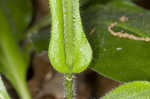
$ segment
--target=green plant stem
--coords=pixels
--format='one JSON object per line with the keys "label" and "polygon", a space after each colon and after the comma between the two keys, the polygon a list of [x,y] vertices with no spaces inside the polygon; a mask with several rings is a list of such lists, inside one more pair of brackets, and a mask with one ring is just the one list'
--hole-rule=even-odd
{"label": "green plant stem", "polygon": [[[3,59],[4,63],[2,64],[4,65],[3,70],[6,70],[4,71],[1,70],[2,73],[8,78],[19,94],[19,95],[21,98],[22,99],[31,99],[26,83],[25,78],[26,80],[25,76],[26,72],[27,64],[22,55],[20,49],[19,51],[19,47],[16,42],[11,32],[6,32],[6,35],[1,33],[0,37],[1,39],[2,44],[1,44],[4,56],[6,57],[4,58]],[[9,69],[9,70],[6,69],[10,68]],[[8,35],[10,36],[7,36]],[[8,38],[10,39],[7,39]],[[7,67],[8,66],[10,67]],[[8,72],[5,72],[6,71]]]}
{"label": "green plant stem", "polygon": [[73,99],[73,76],[70,72],[70,74],[65,74],[65,78],[64,76],[65,82],[65,99]]}
{"label": "green plant stem", "polygon": [[23,99],[31,99],[30,94],[25,81],[21,79],[17,79],[17,81],[13,81],[15,82],[11,83],[15,86],[17,86],[16,89],[19,94],[20,98]]}

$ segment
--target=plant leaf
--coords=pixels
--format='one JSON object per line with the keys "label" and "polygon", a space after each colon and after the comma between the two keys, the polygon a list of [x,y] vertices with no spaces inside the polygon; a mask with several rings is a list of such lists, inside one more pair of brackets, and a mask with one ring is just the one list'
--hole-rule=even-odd
{"label": "plant leaf", "polygon": [[37,36],[37,34],[32,34],[31,39],[32,39],[32,43],[35,50],[39,53],[45,50],[47,51],[48,50],[49,42],[50,35],[49,31],[51,31],[49,29],[46,29],[38,31],[39,32]]}
{"label": "plant leaf", "polygon": [[[101,74],[115,80],[122,81],[143,80],[150,80],[150,72],[149,74],[150,67],[150,63],[149,59],[150,55],[149,53],[150,47],[150,42],[149,42],[142,40],[136,40],[127,38],[121,38],[117,36],[112,35],[109,31],[109,28],[111,24],[118,23],[112,30],[116,32],[120,32],[123,31],[127,32],[128,36],[131,34],[135,36],[133,37],[139,37],[140,39],[146,37],[150,38],[149,37],[150,35],[149,31],[150,23],[150,12],[143,9],[128,1],[124,0],[115,0],[111,2],[110,2],[105,5],[97,4],[88,8],[84,11],[83,12],[83,21],[87,35],[88,35],[93,51],[93,60],[90,66],[90,68],[91,68]],[[127,20],[124,22],[120,22],[120,18],[121,18],[126,16]]]}
{"label": "plant leaf", "polygon": [[52,27],[50,44],[49,51],[49,57],[51,61],[52,64],[56,70],[62,73],[78,73],[86,69],[90,62],[92,57],[92,51],[89,44],[83,31],[80,17],[79,6],[79,0],[50,0],[51,3],[50,4],[52,16]]}
{"label": "plant leaf", "polygon": [[115,89],[111,92],[110,91],[107,95],[106,93],[106,96],[102,97],[102,99],[150,99],[150,93],[149,95],[150,91],[150,83],[145,81],[138,81],[134,82],[127,83],[123,85],[122,85],[119,87]]}
{"label": "plant leaf", "polygon": [[18,42],[23,36],[23,34],[29,23],[31,19],[31,12],[32,10],[30,6],[29,7],[30,3],[28,0],[12,0],[14,1],[8,0],[0,0],[0,23],[1,21],[0,28],[0,68],[0,72],[6,76],[8,80],[9,80],[17,91],[18,92],[21,99],[30,99],[30,97],[26,84],[26,71],[28,63],[19,46],[19,42]]}
{"label": "plant leaf", "polygon": [[31,22],[32,14],[32,8],[30,0],[12,0],[14,1],[10,0],[0,0],[0,5],[5,14],[5,16],[8,20],[9,24],[10,24],[13,31],[16,37],[16,38],[20,40],[20,39],[24,38],[25,34],[24,31],[25,33],[25,29],[27,29],[27,25],[28,27],[30,20]]}

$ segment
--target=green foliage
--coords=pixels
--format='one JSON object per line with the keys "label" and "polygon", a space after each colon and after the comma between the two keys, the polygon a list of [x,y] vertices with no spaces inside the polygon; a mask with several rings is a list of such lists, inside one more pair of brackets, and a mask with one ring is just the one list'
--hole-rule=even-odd
{"label": "green foliage", "polygon": [[[26,60],[22,50],[20,49],[19,42],[21,40],[26,36],[32,40],[33,47],[39,52],[44,50],[48,50],[48,44],[49,46],[49,57],[54,68],[58,71],[62,73],[77,73],[81,72],[86,69],[90,62],[92,57],[92,51],[93,49],[93,59],[91,63],[89,68],[90,68],[103,75],[112,79],[124,82],[128,81],[143,80],[150,80],[150,72],[149,74],[150,66],[149,55],[150,45],[150,35],[149,31],[150,23],[150,12],[144,9],[139,7],[129,0],[80,0],[81,13],[86,34],[85,36],[82,26],[80,15],[79,6],[79,0],[50,0],[51,13],[52,17],[52,22],[51,37],[48,30],[41,30],[41,27],[47,26],[51,21],[50,16],[45,17],[45,19],[37,23],[34,27],[27,31],[27,34],[24,33],[28,25],[31,20],[31,13],[32,9],[29,0],[0,0],[0,22],[2,23],[0,26],[0,72],[4,74],[11,82],[20,95],[21,99],[30,99],[30,96],[26,86],[26,72],[27,66],[28,61]],[[102,99],[150,99],[148,92],[150,87],[149,82],[133,82],[124,85],[111,92]],[[68,87],[72,87],[72,83],[66,81]],[[72,94],[69,88],[68,96]],[[91,51],[88,39],[91,45],[92,49]],[[50,38],[50,44],[48,43]],[[87,35],[88,40],[86,38]],[[1,89],[0,92],[1,95]]]}
{"label": "green foliage", "polygon": [[[105,76],[115,80],[122,81],[144,80],[150,80],[150,72],[149,74],[150,67],[150,63],[149,59],[150,55],[149,53],[150,47],[150,42],[149,42],[142,40],[138,40],[130,39],[126,37],[125,38],[121,38],[117,36],[112,35],[112,34],[109,30],[110,25],[115,23],[115,22],[119,23],[111,29],[116,32],[123,32],[121,31],[127,32],[127,34],[133,35],[140,39],[145,37],[149,37],[149,32],[150,22],[149,18],[150,16],[150,12],[143,9],[139,7],[131,2],[124,0],[115,0],[113,1],[108,3],[104,5],[100,4],[96,4],[91,6],[85,10],[81,12],[83,12],[83,19],[86,32],[93,50],[93,60],[90,66],[92,69]],[[123,18],[121,17],[125,17],[127,18],[124,22],[120,22],[120,18]],[[88,32],[91,31],[92,29],[92,32]]]}
{"label": "green foliage", "polygon": [[17,91],[22,99],[30,99],[30,97],[29,93],[27,89],[26,82],[26,71],[28,63],[21,50],[19,46],[19,42],[18,42],[22,37],[23,39],[23,33],[27,27],[27,26],[31,20],[31,8],[29,5],[30,2],[27,0],[23,1],[23,0],[0,0],[0,22],[2,23],[0,26],[0,72],[6,76],[9,81],[10,81]]}
{"label": "green foliage", "polygon": [[[150,22],[149,18],[150,16],[150,12],[144,9],[139,7],[133,3],[129,0],[128,1],[124,0],[115,0],[104,2],[94,3],[90,5],[90,0],[89,1],[85,3],[81,1],[82,5],[81,8],[81,13],[84,25],[84,29],[86,33],[92,47],[93,51],[93,60],[91,64],[90,63],[90,68],[105,76],[115,80],[122,81],[143,80],[150,80],[149,78],[150,76],[149,72],[150,66],[149,68],[150,62],[148,57],[150,57],[148,53],[149,53],[150,46],[149,48],[149,42],[142,41],[125,38],[121,38],[114,36],[108,31],[108,27],[113,23],[117,22],[118,24],[113,29],[114,31],[119,32],[124,31],[134,35],[138,37],[149,37],[149,30]],[[124,22],[120,22],[119,19],[124,16],[128,19]],[[84,7],[88,5],[88,8]]]}
{"label": "green foliage", "polygon": [[4,14],[5,12],[5,17],[7,18],[9,23],[11,26],[12,30],[14,33],[16,37],[17,38],[21,39],[21,38],[25,37],[25,33],[24,35],[25,29],[26,29],[28,25],[31,20],[32,11],[31,4],[30,0],[12,0],[14,1],[10,0],[0,0],[0,6],[3,11]]}
{"label": "green foliage", "polygon": [[0,76],[0,99],[10,99],[8,94],[6,90],[2,80]]}
{"label": "green foliage", "polygon": [[49,57],[51,61],[52,64],[57,71],[64,73],[69,73],[74,72],[72,73],[77,73],[81,72],[86,69],[89,64],[91,60],[92,55],[92,51],[89,44],[83,31],[80,17],[79,6],[79,0],[50,0],[50,4],[52,17],[52,28],[50,44],[49,49]]}
{"label": "green foliage", "polygon": [[135,81],[137,82],[133,82],[127,83],[123,85],[122,85],[111,92],[110,92],[103,97],[102,99],[150,99],[150,93],[149,95],[150,91],[150,82],[142,81]]}
{"label": "green foliage", "polygon": [[43,51],[44,50],[48,50],[49,41],[50,35],[49,31],[51,30],[47,29],[45,30],[40,30],[38,34],[37,36],[37,34],[33,34],[31,37],[33,46],[35,50],[39,53]]}

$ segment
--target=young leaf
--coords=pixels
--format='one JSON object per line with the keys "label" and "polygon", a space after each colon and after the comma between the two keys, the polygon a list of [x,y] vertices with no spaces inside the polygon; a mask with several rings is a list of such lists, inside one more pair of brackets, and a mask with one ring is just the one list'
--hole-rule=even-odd
{"label": "young leaf", "polygon": [[31,17],[31,10],[32,10],[29,5],[31,3],[27,0],[5,0],[0,0],[0,41],[0,72],[3,73],[12,84],[19,94],[20,98],[23,99],[30,99],[30,97],[26,84],[26,77],[27,61],[24,57],[19,47],[19,43],[17,42],[17,38],[19,41],[21,37],[22,39],[22,34],[25,30],[30,21]]}
{"label": "young leaf", "polygon": [[150,82],[142,81],[135,81],[137,82],[133,82],[127,83],[123,85],[122,85],[119,87],[115,89],[111,92],[110,91],[107,95],[106,93],[106,96],[102,97],[102,99],[150,99],[150,93],[149,95],[150,91]]}
{"label": "young leaf", "polygon": [[79,0],[50,0],[50,4],[52,19],[52,27],[50,44],[49,49],[49,57],[51,61],[52,64],[57,71],[64,73],[77,73],[82,71],[86,69],[91,60],[92,56],[92,51],[84,33],[82,27],[80,15],[79,6]]}
{"label": "young leaf", "polygon": [[[150,63],[149,59],[150,55],[150,44],[149,39],[150,35],[149,31],[150,23],[150,12],[143,9],[139,7],[131,2],[124,0],[115,0],[112,2],[110,2],[105,5],[99,4],[90,7],[83,11],[83,19],[86,32],[90,31],[92,31],[87,34],[90,42],[93,49],[93,60],[90,66],[92,69],[106,76],[115,80],[122,81],[143,80],[150,80]],[[113,25],[111,24],[117,24],[113,27],[110,27]],[[124,32],[126,32],[126,35],[124,36]]]}

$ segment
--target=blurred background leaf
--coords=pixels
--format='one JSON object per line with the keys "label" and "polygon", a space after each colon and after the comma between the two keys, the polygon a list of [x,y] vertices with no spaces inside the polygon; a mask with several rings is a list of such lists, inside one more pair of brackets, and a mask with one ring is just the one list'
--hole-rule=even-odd
{"label": "blurred background leaf", "polygon": [[27,44],[31,44],[30,48],[31,47],[39,53],[45,50],[48,50],[50,35],[50,27],[49,25],[51,21],[50,17],[52,16],[48,15],[46,16],[42,19],[41,19],[37,22],[31,27],[30,27],[26,33],[27,40],[31,41]]}
{"label": "blurred background leaf", "polygon": [[150,93],[149,95],[150,91],[150,83],[145,81],[135,81],[137,82],[133,82],[127,83],[125,84],[120,86],[107,94],[101,99],[150,99]]}
{"label": "blurred background leaf", "polygon": [[0,0],[0,5],[5,14],[5,16],[8,20],[9,24],[10,24],[12,29],[14,33],[16,38],[22,38],[26,35],[24,33],[28,26],[31,21],[32,15],[32,8],[31,1],[29,0],[12,0],[14,1],[10,0]]}
{"label": "blurred background leaf", "polygon": [[29,93],[27,89],[26,82],[26,72],[28,64],[27,56],[28,56],[29,59],[29,54],[27,55],[25,57],[24,52],[23,54],[19,45],[19,41],[23,39],[25,35],[26,34],[24,34],[26,30],[28,25],[30,24],[32,16],[32,11],[31,2],[28,0],[5,0],[0,0],[0,7],[1,5],[0,12],[0,23],[1,21],[0,30],[0,63],[1,61],[0,69],[1,73],[5,75],[9,81],[10,81],[17,91],[18,92],[21,99],[30,99],[30,97]]}
{"label": "blurred background leaf", "polygon": [[39,53],[45,50],[47,51],[48,49],[50,35],[49,31],[51,30],[48,29],[42,29],[44,30],[40,30],[38,34],[37,36],[37,34],[33,34],[31,37],[34,49],[37,49],[35,50]]}

